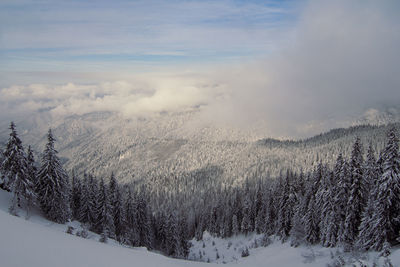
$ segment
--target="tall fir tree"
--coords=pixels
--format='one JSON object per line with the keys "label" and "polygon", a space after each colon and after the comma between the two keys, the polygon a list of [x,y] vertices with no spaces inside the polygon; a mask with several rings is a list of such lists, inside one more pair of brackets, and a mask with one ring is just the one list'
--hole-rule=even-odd
{"label": "tall fir tree", "polygon": [[148,217],[148,211],[146,198],[144,190],[144,188],[142,188],[139,194],[136,195],[136,220],[139,237],[139,246],[152,247],[151,232],[150,221]]}
{"label": "tall fir tree", "polygon": [[41,161],[41,166],[38,172],[38,179],[36,189],[38,195],[38,199],[41,208],[46,217],[50,220],[59,223],[66,223],[70,217],[69,194],[70,194],[69,179],[67,174],[63,168],[57,154],[58,153],[54,146],[55,139],[50,128],[47,135],[47,143]]}
{"label": "tall fir tree", "polygon": [[308,243],[311,244],[316,244],[319,240],[319,233],[320,235],[319,226],[319,217],[317,212],[315,199],[314,195],[312,195],[308,205],[307,211],[304,218],[305,238]]}
{"label": "tall fir tree", "polygon": [[101,178],[100,181],[97,199],[98,199],[97,208],[97,218],[95,228],[101,236],[101,241],[106,242],[108,237],[114,237],[114,227],[112,215],[112,208],[109,201],[108,191],[103,178]]}
{"label": "tall fir tree", "polygon": [[73,171],[72,176],[71,194],[70,199],[71,203],[70,204],[72,216],[73,219],[78,220],[80,219],[81,204],[82,194],[82,187],[80,179],[76,176],[74,172]]}
{"label": "tall fir tree", "polygon": [[34,186],[37,182],[36,178],[37,176],[37,168],[35,158],[31,147],[29,144],[27,152],[27,162],[28,174],[29,178],[32,182]]}
{"label": "tall fir tree", "polygon": [[7,190],[11,190],[13,197],[11,205],[9,209],[10,213],[16,215],[17,207],[21,207],[22,201],[23,199],[25,201],[27,212],[35,199],[34,184],[34,178],[32,175],[30,167],[20,139],[15,128],[15,124],[11,121],[10,127],[11,133],[4,152],[3,151],[4,158],[2,165],[2,170],[4,177],[2,183],[2,187]]}
{"label": "tall fir tree", "polygon": [[241,224],[241,231],[246,235],[251,231],[251,227],[250,212],[250,201],[249,196],[250,195],[246,194],[244,203],[243,204],[243,216]]}
{"label": "tall fir tree", "polygon": [[359,233],[357,243],[358,248],[367,249],[372,245],[371,243],[373,239],[373,232],[369,229],[373,226],[374,222],[373,214],[375,209],[376,195],[378,191],[375,189],[379,186],[378,181],[378,177],[379,175],[377,163],[371,143],[367,153],[367,159],[365,163],[364,172],[365,181],[367,185],[368,190],[367,201],[367,205],[362,215],[361,223],[359,229]]}
{"label": "tall fir tree", "polygon": [[376,192],[372,192],[375,199],[374,207],[371,218],[366,227],[361,229],[370,239],[364,240],[363,244],[364,248],[368,248],[380,251],[383,249],[385,244],[394,243],[399,234],[400,226],[399,217],[400,219],[400,166],[399,141],[396,135],[396,129],[393,128],[389,131],[387,144],[382,155],[382,168],[383,172],[378,181],[377,180]]}
{"label": "tall fir tree", "polygon": [[98,212],[99,202],[98,198],[99,194],[99,187],[98,183],[97,178],[92,175],[93,174],[88,174],[88,187],[87,185],[88,193],[88,223],[91,230],[95,232],[99,232],[99,229],[97,228],[98,224],[97,219],[98,221]]}
{"label": "tall fir tree", "polygon": [[358,236],[358,231],[361,221],[362,214],[365,206],[367,190],[366,185],[363,174],[363,156],[361,140],[357,137],[355,142],[353,146],[350,163],[350,189],[348,201],[347,200],[346,216],[343,235],[344,246],[348,249],[353,245],[356,240]]}
{"label": "tall fir tree", "polygon": [[280,187],[279,192],[280,190],[280,197],[278,200],[278,208],[277,229],[277,233],[284,242],[288,238],[292,225],[292,214],[294,202],[293,199],[294,196],[290,182],[291,173],[288,170],[285,178],[281,178]]}
{"label": "tall fir tree", "polygon": [[337,186],[335,192],[335,203],[334,220],[337,226],[337,243],[344,245],[345,243],[344,235],[345,229],[346,213],[349,196],[350,188],[349,167],[348,163],[346,159],[342,158],[342,163],[340,167],[339,173],[336,173],[336,167],[335,170],[335,175],[338,179],[337,182]]}
{"label": "tall fir tree", "polygon": [[125,239],[127,244],[133,246],[137,246],[139,245],[139,241],[140,239],[137,227],[136,205],[130,188],[127,188],[127,196],[125,200],[124,206],[125,214],[125,221],[126,223],[125,230],[126,228],[124,240]]}
{"label": "tall fir tree", "polygon": [[90,209],[89,190],[90,190],[89,183],[88,175],[84,172],[84,177],[81,183],[81,185],[80,204],[79,214],[77,219],[82,223],[85,224],[89,224],[90,222]]}
{"label": "tall fir tree", "polygon": [[335,236],[335,229],[332,229],[331,221],[334,219],[334,211],[335,207],[333,206],[334,202],[334,194],[335,196],[334,187],[334,182],[335,176],[333,172],[329,172],[331,173],[325,175],[321,193],[321,203],[322,207],[320,216],[321,220],[320,225],[320,237],[322,245],[326,247],[334,246],[336,244],[334,234]]}
{"label": "tall fir tree", "polygon": [[123,228],[124,224],[123,217],[122,201],[121,196],[121,191],[117,181],[113,173],[112,173],[110,178],[109,187],[109,195],[112,212],[113,221],[114,225],[115,236],[118,242],[119,241],[120,242],[124,230]]}

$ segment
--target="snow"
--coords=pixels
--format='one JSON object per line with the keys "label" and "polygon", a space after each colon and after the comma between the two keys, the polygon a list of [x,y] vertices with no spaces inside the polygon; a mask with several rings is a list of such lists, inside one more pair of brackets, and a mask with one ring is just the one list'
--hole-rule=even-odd
{"label": "snow", "polygon": [[[200,262],[188,261],[169,258],[147,250],[143,248],[130,248],[122,246],[111,240],[106,244],[97,241],[100,236],[90,233],[88,239],[86,239],[65,233],[68,226],[72,226],[76,229],[80,229],[79,223],[73,222],[63,225],[50,222],[44,219],[37,210],[32,211],[31,216],[26,220],[24,211],[19,211],[19,217],[12,216],[7,212],[12,194],[0,190],[0,266],[5,267],[19,267],[23,266],[32,267],[38,266],[43,267],[71,267],[87,266],[105,267],[114,266],[118,267],[129,266],[144,266],[148,267],[157,266],[173,267],[177,266],[184,267],[206,266],[210,267],[222,265],[215,263],[208,264]],[[282,243],[276,240],[266,247],[256,247],[254,240],[260,240],[261,235],[238,236],[226,239],[215,238],[206,233],[203,237],[203,241],[193,241],[192,254],[204,249],[205,256],[212,261],[221,263],[226,260],[228,266],[307,266],[311,267],[324,266],[332,262],[331,254],[334,250],[317,246],[296,248],[290,247],[289,242]],[[391,258],[393,266],[400,266],[400,248],[392,252]],[[245,247],[249,247],[250,257],[241,258],[241,249]],[[371,265],[378,253],[372,253],[364,260]],[[216,260],[216,249],[218,250],[220,258]],[[379,263],[383,263],[382,258]]]}
{"label": "snow", "polygon": [[[189,259],[222,263],[227,263],[227,266],[279,266],[283,267],[288,266],[305,266],[309,267],[330,266],[344,266],[342,265],[334,265],[335,262],[342,259],[346,262],[346,266],[363,266],[361,263],[366,264],[365,266],[373,266],[374,261],[379,266],[383,266],[384,258],[379,257],[379,253],[375,252],[365,253],[343,253],[341,249],[333,248],[325,248],[319,245],[294,247],[290,246],[290,242],[283,243],[277,238],[271,237],[271,243],[265,247],[261,246],[262,235],[250,234],[246,236],[240,235],[224,239],[211,236],[209,233],[205,232],[202,239],[198,241],[194,239],[190,241],[193,245],[190,250]],[[397,248],[392,251],[390,258],[393,266],[400,266],[400,249]],[[242,251],[247,247],[250,255],[244,258],[241,257]],[[215,257],[218,251],[219,258]],[[199,259],[200,252],[203,256]]]}

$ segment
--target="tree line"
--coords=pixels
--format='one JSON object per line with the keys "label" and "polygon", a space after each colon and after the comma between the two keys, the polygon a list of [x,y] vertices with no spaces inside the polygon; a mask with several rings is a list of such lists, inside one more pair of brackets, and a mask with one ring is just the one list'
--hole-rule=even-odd
{"label": "tree line", "polygon": [[[150,188],[145,185],[119,184],[113,173],[106,181],[89,173],[68,176],[61,164],[54,147],[55,139],[50,129],[47,135],[47,144],[41,156],[40,167],[36,165],[31,147],[25,152],[12,122],[10,126],[11,133],[3,153],[1,164],[1,187],[14,193],[9,213],[16,214],[17,205],[30,210],[33,205],[39,207],[47,219],[60,223],[76,219],[87,229],[100,234],[100,240],[106,242],[108,237],[131,246],[143,246],[161,251],[170,256],[186,258],[189,248],[188,240],[194,238],[201,239],[204,230],[222,238],[254,232],[277,236],[284,242],[289,240],[294,247],[303,244],[321,244],[327,247],[341,246],[346,250],[358,249],[382,251],[397,243],[400,235],[400,166],[399,143],[394,127],[388,132],[386,146],[377,157],[372,145],[368,147],[366,155],[359,137],[354,141],[350,158],[338,154],[335,166],[328,166],[321,161],[313,171],[296,173],[290,170],[282,171],[279,177],[249,177],[241,184],[231,184],[214,182],[188,187],[177,188],[172,192],[166,192],[162,187]],[[201,180],[203,174],[199,172],[194,178]],[[179,180],[176,176],[170,180]]]}

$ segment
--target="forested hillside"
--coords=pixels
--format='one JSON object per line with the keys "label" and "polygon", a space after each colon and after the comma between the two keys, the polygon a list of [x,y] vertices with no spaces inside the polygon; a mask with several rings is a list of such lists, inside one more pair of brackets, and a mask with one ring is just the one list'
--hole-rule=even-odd
{"label": "forested hillside", "polygon": [[280,171],[277,175],[268,173],[268,167],[258,162],[254,163],[255,168],[239,180],[225,179],[223,166],[213,166],[185,172],[158,168],[146,176],[124,183],[118,182],[113,171],[108,177],[98,176],[88,171],[82,174],[73,172],[69,177],[56,153],[55,144],[56,140],[52,131],[48,130],[46,146],[40,158],[40,164],[36,163],[30,146],[26,152],[17,133],[15,124],[11,123],[9,138],[3,152],[1,187],[12,192],[14,197],[9,210],[11,214],[16,214],[17,207],[24,207],[28,213],[32,206],[39,206],[48,220],[63,223],[71,219],[79,221],[88,229],[102,236],[100,240],[105,243],[109,237],[131,246],[143,246],[161,251],[167,255],[185,259],[189,252],[189,238],[201,239],[204,231],[223,238],[256,232],[264,235],[262,244],[268,244],[269,236],[278,236],[283,242],[288,241],[294,246],[302,244],[320,244],[327,247],[342,247],[344,251],[363,250],[374,250],[389,254],[391,246],[397,245],[400,231],[399,217],[400,197],[400,161],[397,124],[383,127],[363,126],[337,130],[302,141],[281,141],[271,140],[261,141],[248,145],[261,151],[268,149],[284,156],[283,151],[301,152],[300,157],[308,150],[316,163],[306,168],[307,160],[301,166],[286,167],[280,164]]}

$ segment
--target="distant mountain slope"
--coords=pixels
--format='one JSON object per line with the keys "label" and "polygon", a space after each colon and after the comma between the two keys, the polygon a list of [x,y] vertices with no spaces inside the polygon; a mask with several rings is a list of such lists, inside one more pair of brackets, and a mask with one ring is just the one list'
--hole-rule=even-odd
{"label": "distant mountain slope", "polygon": [[[17,122],[19,132],[26,144],[33,144],[37,152],[44,148],[44,136],[49,126],[53,128],[57,141],[57,146],[68,170],[75,169],[77,173],[88,172],[108,177],[113,171],[121,181],[155,181],[162,184],[162,179],[154,178],[173,175],[181,176],[195,173],[199,176],[213,177],[222,181],[239,182],[248,177],[269,175],[276,176],[280,171],[290,167],[297,171],[311,169],[321,159],[328,163],[332,164],[340,152],[348,156],[356,136],[360,137],[365,147],[371,142],[376,151],[380,151],[383,147],[388,126],[356,126],[345,129],[336,129],[301,141],[282,141],[274,139],[262,139],[261,135],[255,135],[252,129],[242,130],[204,125],[193,125],[196,114],[192,112],[186,112],[171,114],[161,114],[156,117],[127,119],[113,113],[106,112],[102,113],[92,113],[80,116],[73,116],[51,122],[47,118]],[[7,138],[8,130],[3,128],[0,133],[3,141]]]}

